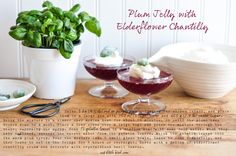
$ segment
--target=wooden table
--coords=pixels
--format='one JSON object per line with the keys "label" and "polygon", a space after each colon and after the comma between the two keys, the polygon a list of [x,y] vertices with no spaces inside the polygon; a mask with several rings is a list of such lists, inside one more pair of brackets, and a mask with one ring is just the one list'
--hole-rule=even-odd
{"label": "wooden table", "polygon": [[[185,156],[205,156],[233,156],[236,152],[236,90],[222,98],[211,100],[199,99],[187,96],[175,82],[167,89],[159,94],[153,95],[152,98],[156,99],[160,99],[165,102],[167,107],[166,111],[156,116],[139,116],[127,114],[121,110],[121,104],[126,101],[137,98],[136,95],[130,94],[124,98],[116,99],[101,99],[90,96],[87,92],[89,88],[102,82],[101,81],[89,80],[79,80],[77,86],[76,93],[68,103],[62,106],[60,114],[48,119],[35,119],[19,113],[19,107],[14,110],[4,112],[0,112],[0,156],[5,156],[42,155],[49,156],[108,155],[122,155],[145,156],[153,156],[157,155],[164,156],[174,156],[178,155]],[[32,98],[22,105],[32,103],[49,102],[48,101]]]}

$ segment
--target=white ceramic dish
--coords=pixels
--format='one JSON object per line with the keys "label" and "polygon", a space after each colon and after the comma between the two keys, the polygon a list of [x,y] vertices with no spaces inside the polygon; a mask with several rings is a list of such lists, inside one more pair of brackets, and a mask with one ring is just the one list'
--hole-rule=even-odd
{"label": "white ceramic dish", "polygon": [[[195,97],[202,98],[206,98],[210,99],[213,98],[218,98],[224,96],[236,87],[236,47],[225,45],[214,44],[198,43],[179,43],[175,44],[168,45],[162,48],[162,49],[149,59],[149,62],[159,67],[163,70],[167,70],[173,74],[174,78],[177,82],[184,90],[188,94]],[[195,62],[182,59],[178,57],[181,53],[187,49],[197,48],[201,48],[203,47],[211,47],[222,52],[229,59],[229,63],[219,64],[215,64]]]}
{"label": "white ceramic dish", "polygon": [[[10,94],[11,96],[11,98],[5,101],[0,101],[0,111],[3,111],[13,109],[20,105],[22,103],[29,99],[35,92],[36,91],[36,87],[32,84],[24,81],[19,80],[5,79],[0,79],[0,93],[5,94]],[[23,89],[25,92],[25,96],[18,98],[14,98],[12,97],[12,93],[18,89]]]}

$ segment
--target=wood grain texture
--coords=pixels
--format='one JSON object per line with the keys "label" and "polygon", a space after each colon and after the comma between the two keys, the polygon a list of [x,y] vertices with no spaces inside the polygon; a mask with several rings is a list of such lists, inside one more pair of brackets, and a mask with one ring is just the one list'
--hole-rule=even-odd
{"label": "wood grain texture", "polygon": [[[217,156],[231,156],[235,155],[236,149],[235,150],[236,140],[236,89],[226,96],[221,98],[212,100],[198,99],[187,96],[175,82],[168,89],[158,94],[153,95],[152,98],[156,99],[160,99],[165,102],[167,107],[166,111],[156,116],[136,116],[121,112],[119,119],[134,120],[139,121],[145,124],[145,120],[158,124],[160,120],[169,118],[164,115],[170,115],[171,111],[176,110],[189,111],[186,115],[194,115],[192,114],[187,114],[193,110],[200,110],[205,111],[217,109],[223,112],[219,123],[224,125],[227,131],[219,144],[201,145],[187,144],[183,145],[177,144],[173,145],[155,144],[142,145],[145,147],[141,149],[129,149],[128,151],[130,156],[154,156],[158,155],[165,156],[174,156],[178,155],[185,156],[210,156],[208,155]],[[100,110],[121,111],[121,104],[129,100],[137,98],[137,96],[131,93],[124,98],[116,99],[101,99],[90,96],[87,92],[92,86],[103,83],[101,81],[93,80],[79,80],[77,84],[77,89],[75,94],[67,104],[63,105],[60,114],[50,119],[59,120],[64,116],[68,115],[68,112],[76,110]],[[37,156],[41,155],[50,156],[58,156],[99,155],[100,149],[82,149],[77,151],[66,149],[29,149],[25,150],[15,149],[7,150],[2,148],[3,144],[0,135],[0,156]],[[32,118],[19,113],[19,107],[14,110],[4,112],[0,112],[0,119],[6,119],[15,118],[19,120],[30,119]],[[116,116],[112,116],[109,112],[102,115],[110,117],[102,117],[98,118],[96,113],[92,114],[88,113],[87,119],[91,119],[90,115],[94,116],[93,120],[101,120],[98,122],[93,122],[99,124],[105,123],[100,121],[107,119],[115,120]],[[46,102],[48,101],[32,98],[23,104]],[[127,127],[116,126],[123,132],[132,132],[132,130],[125,130],[132,127],[131,125]],[[43,118],[40,123],[48,124],[49,120]],[[210,116],[216,114],[208,112],[204,114]],[[39,123],[39,120],[34,119],[34,123]],[[2,130],[3,126],[0,122],[0,129]],[[134,126],[134,128],[143,128],[138,126]],[[172,123],[167,121],[166,124],[170,124]],[[177,113],[177,115],[181,115],[181,113]],[[108,140],[100,140],[104,142]],[[197,127],[201,128],[201,126],[194,126]],[[175,120],[179,119],[177,116]],[[178,130],[174,131],[178,133]],[[0,134],[2,134],[1,130]]]}

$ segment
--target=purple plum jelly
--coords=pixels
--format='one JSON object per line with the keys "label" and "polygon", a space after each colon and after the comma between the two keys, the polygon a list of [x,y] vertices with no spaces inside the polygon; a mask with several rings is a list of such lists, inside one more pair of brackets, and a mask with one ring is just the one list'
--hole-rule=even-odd
{"label": "purple plum jelly", "polygon": [[131,77],[127,69],[122,69],[117,72],[119,73],[118,80],[119,82],[124,88],[133,93],[141,95],[149,95],[157,93],[163,90],[169,86],[172,82],[173,79],[171,75],[163,71],[161,71],[159,78],[145,80],[145,79]]}
{"label": "purple plum jelly", "polygon": [[127,67],[128,68],[133,62],[133,60],[125,59],[124,58],[123,62],[121,66],[110,66],[112,67],[104,66],[100,65],[95,63],[95,59],[90,59],[85,61],[84,65],[87,71],[92,75],[97,78],[108,81],[112,81],[117,79],[117,71],[118,69]]}

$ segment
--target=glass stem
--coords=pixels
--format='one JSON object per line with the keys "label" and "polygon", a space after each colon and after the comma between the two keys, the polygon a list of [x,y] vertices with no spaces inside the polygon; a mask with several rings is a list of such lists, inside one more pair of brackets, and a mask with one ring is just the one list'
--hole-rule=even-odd
{"label": "glass stem", "polygon": [[142,103],[146,103],[149,104],[150,102],[150,97],[148,96],[140,96],[138,100],[138,102]]}
{"label": "glass stem", "polygon": [[113,82],[111,81],[105,81],[104,83],[105,87],[113,87]]}

